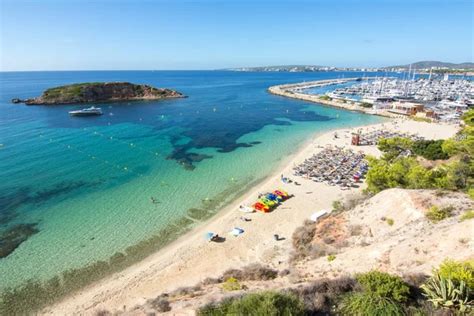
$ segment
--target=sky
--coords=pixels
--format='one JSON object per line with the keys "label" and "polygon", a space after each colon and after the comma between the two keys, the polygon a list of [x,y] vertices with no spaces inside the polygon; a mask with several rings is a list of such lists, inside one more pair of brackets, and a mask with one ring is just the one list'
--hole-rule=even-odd
{"label": "sky", "polygon": [[292,64],[371,67],[405,64],[425,60],[435,60],[451,62],[472,62],[474,49],[473,28],[474,1],[470,0],[292,0],[240,0],[167,0],[0,0],[0,71],[52,70],[173,70],[216,69],[249,66],[282,65]]}

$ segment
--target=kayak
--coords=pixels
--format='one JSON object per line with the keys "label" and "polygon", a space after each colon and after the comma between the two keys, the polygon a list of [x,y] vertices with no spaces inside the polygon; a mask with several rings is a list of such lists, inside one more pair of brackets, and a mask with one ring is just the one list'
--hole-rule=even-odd
{"label": "kayak", "polygon": [[245,213],[250,213],[254,212],[254,209],[248,206],[242,205],[240,206],[239,207],[239,211]]}
{"label": "kayak", "polygon": [[269,211],[269,207],[268,206],[263,204],[259,202],[258,202],[253,205],[253,206],[255,210],[263,212],[267,212]]}
{"label": "kayak", "polygon": [[266,198],[262,198],[258,201],[270,207],[275,206],[277,203]]}
{"label": "kayak", "polygon": [[268,193],[267,195],[266,193],[266,198],[272,201],[278,202],[282,200],[282,197],[279,196],[272,193]]}
{"label": "kayak", "polygon": [[279,190],[275,190],[274,193],[275,194],[281,196],[282,198],[286,198],[288,197],[288,193],[285,191],[278,189]]}

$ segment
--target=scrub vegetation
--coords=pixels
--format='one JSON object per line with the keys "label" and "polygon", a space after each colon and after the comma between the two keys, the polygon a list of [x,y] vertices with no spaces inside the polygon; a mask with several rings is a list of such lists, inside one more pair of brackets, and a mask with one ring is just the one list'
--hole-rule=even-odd
{"label": "scrub vegetation", "polygon": [[320,279],[296,288],[284,289],[277,292],[255,292],[247,294],[242,294],[205,305],[198,310],[198,315],[348,315],[467,315],[473,311],[472,283],[474,282],[474,263],[447,260],[434,270],[431,277],[415,275],[409,275],[405,278],[374,270],[366,273],[357,274],[353,277],[344,277],[333,279]]}
{"label": "scrub vegetation", "polygon": [[[369,156],[369,170],[367,174],[367,191],[371,193],[377,193],[385,189],[398,187],[412,189],[440,189],[457,191],[472,192],[474,185],[474,163],[473,159],[474,153],[474,110],[470,110],[464,116],[465,127],[453,138],[446,140],[426,140],[416,141],[406,138],[381,139],[378,146],[384,155],[379,159]],[[434,167],[427,167],[421,163],[419,157],[429,160],[448,160]]]}

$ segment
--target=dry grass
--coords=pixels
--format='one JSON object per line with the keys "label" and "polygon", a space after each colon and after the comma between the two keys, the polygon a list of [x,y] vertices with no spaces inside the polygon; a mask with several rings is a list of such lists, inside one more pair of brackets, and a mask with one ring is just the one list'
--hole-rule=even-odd
{"label": "dry grass", "polygon": [[265,267],[259,264],[252,264],[240,269],[230,269],[224,272],[221,279],[226,280],[230,278],[234,278],[240,281],[259,281],[263,280],[263,281],[275,279],[278,275],[278,271],[267,267]]}
{"label": "dry grass", "polygon": [[356,283],[354,279],[347,277],[340,277],[342,278],[330,279],[320,279],[313,282],[308,285],[299,287],[295,289],[291,289],[287,290],[300,298],[304,303],[306,311],[310,314],[325,314],[331,312],[333,304],[343,295],[355,289]]}
{"label": "dry grass", "polygon": [[161,313],[171,311],[172,308],[171,307],[169,302],[166,298],[162,296],[158,296],[158,297],[154,299],[149,301],[150,306],[156,311]]}
{"label": "dry grass", "polygon": [[311,221],[305,221],[303,225],[295,230],[292,236],[292,242],[294,251],[290,257],[290,261],[294,262],[302,259],[308,257],[313,259],[333,254],[343,247],[347,246],[347,239],[351,234],[348,226],[343,214],[338,214],[325,217],[315,223]]}

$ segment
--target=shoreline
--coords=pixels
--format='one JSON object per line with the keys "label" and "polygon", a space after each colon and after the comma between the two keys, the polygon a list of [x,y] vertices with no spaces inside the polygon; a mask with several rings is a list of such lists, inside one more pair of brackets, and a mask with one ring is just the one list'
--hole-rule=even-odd
{"label": "shoreline", "polygon": [[[232,201],[208,220],[202,222],[168,245],[144,259],[120,272],[115,273],[68,296],[56,304],[43,309],[42,314],[94,314],[98,309],[119,310],[128,309],[160,294],[184,286],[192,286],[207,277],[215,277],[230,268],[237,268],[256,262],[280,269],[285,268],[288,253],[291,248],[291,233],[317,209],[330,209],[333,201],[362,190],[363,184],[360,188],[344,191],[339,188],[298,178],[301,186],[280,183],[279,174],[292,177],[291,171],[294,165],[302,161],[328,144],[343,145],[348,148],[355,148],[345,143],[350,142],[350,132],[359,129],[372,129],[387,125],[396,128],[396,121],[389,122],[338,129],[312,135],[291,155],[282,160],[275,172],[250,188],[240,197]],[[258,193],[277,188],[282,188],[295,196],[268,214],[255,213],[244,214],[237,211],[238,205],[247,204],[255,200]],[[432,131],[433,123],[424,123],[412,121],[404,121],[398,126],[403,130],[416,130],[434,138],[445,138],[451,136],[456,130],[455,126],[436,124],[443,127],[439,134]],[[207,243],[203,237],[206,231],[213,231],[227,238],[223,243]],[[226,233],[236,226],[244,228],[245,232],[242,236],[234,237]],[[379,153],[374,146],[361,146],[354,149],[375,155]],[[287,239],[280,242],[273,241],[273,233],[277,233]],[[238,220],[243,214],[253,220],[248,223]],[[335,132],[345,136],[338,139],[331,137]]]}

